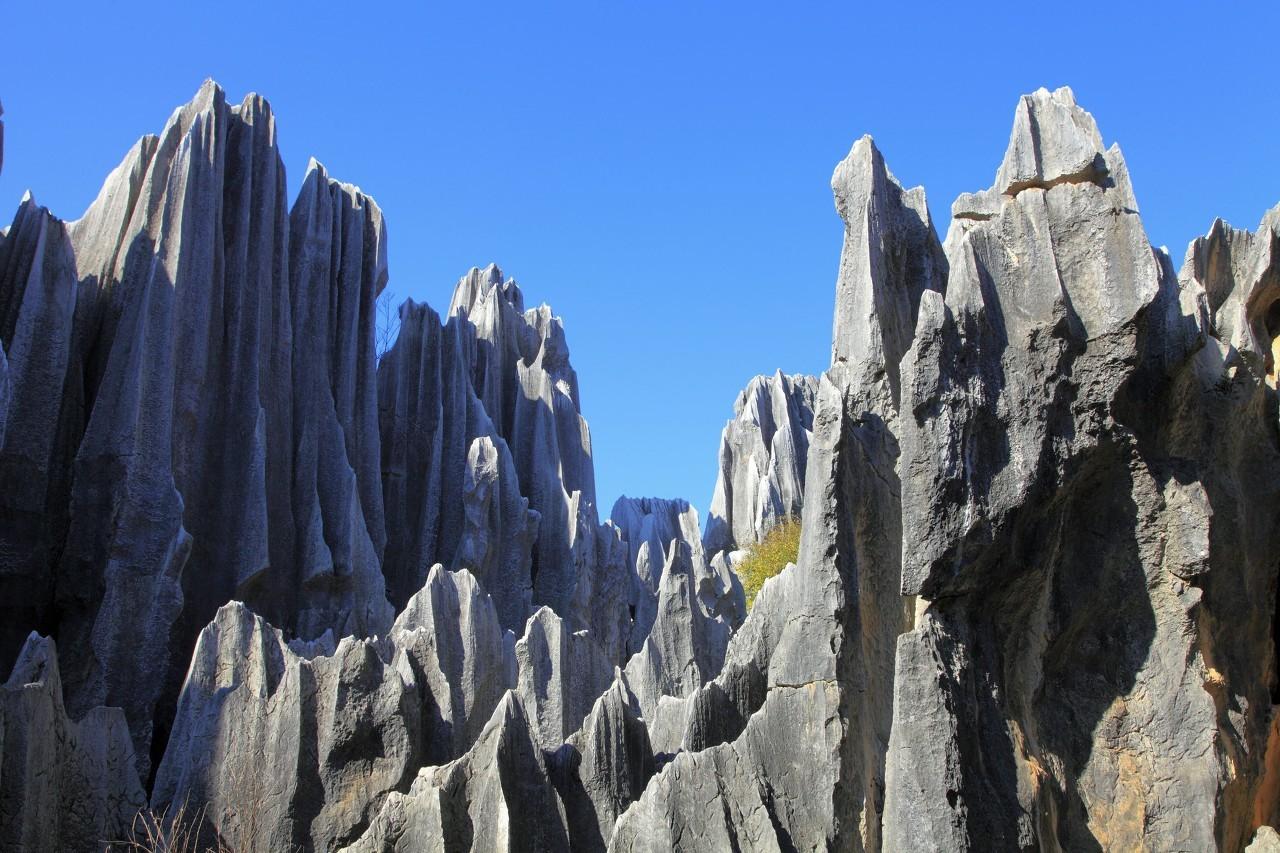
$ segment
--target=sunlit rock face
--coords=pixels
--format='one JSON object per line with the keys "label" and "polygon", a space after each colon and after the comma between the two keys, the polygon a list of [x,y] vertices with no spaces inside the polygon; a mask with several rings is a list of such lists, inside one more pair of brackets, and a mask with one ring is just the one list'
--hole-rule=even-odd
{"label": "sunlit rock face", "polygon": [[[234,106],[209,82],[162,129],[134,145],[82,219],[65,223],[26,196],[0,242],[0,665],[0,849],[81,850],[127,834],[138,809],[201,811],[198,840],[239,850],[1229,850],[1271,850],[1280,818],[1280,722],[1276,660],[1280,444],[1276,384],[1280,331],[1280,206],[1252,233],[1217,221],[1189,247],[1181,268],[1147,241],[1124,159],[1066,88],[1023,96],[993,186],[957,199],[947,239],[939,241],[922,188],[904,189],[869,136],[856,142],[831,179],[844,237],[836,283],[831,368],[819,378],[777,373],[750,381],[723,433],[707,529],[683,499],[621,498],[601,524],[589,435],[562,321],[492,266],[465,274],[444,313],[407,301],[394,347],[376,354],[376,299],[388,281],[386,225],[375,201],[312,162],[290,207],[270,107],[255,95]],[[801,518],[799,557],[761,588],[748,614],[732,562],[786,517]]]}
{"label": "sunlit rock face", "polygon": [[772,376],[755,376],[734,402],[734,418],[727,423],[721,435],[718,471],[703,543],[706,552],[713,557],[757,544],[781,520],[801,517],[809,443],[812,439],[813,415],[818,379],[803,375],[784,375],[779,371]]}

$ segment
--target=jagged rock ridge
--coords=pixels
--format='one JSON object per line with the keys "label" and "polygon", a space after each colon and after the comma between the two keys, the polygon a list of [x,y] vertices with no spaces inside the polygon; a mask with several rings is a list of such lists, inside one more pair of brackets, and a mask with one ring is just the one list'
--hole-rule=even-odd
{"label": "jagged rock ridge", "polygon": [[[725,435],[706,537],[685,501],[623,498],[599,524],[588,434],[561,322],[491,266],[462,278],[445,317],[408,302],[399,339],[373,374],[373,302],[386,280],[386,231],[375,203],[314,164],[290,213],[269,108],[255,96],[232,108],[211,83],[156,136],[139,141],[82,220],[66,225],[26,199],[0,244],[0,578],[8,655],[24,649],[0,699],[0,844],[37,849],[84,846],[121,828],[148,788],[153,809],[185,800],[206,806],[205,835],[244,849],[793,850],[1244,849],[1268,849],[1280,818],[1280,694],[1276,666],[1280,444],[1275,383],[1280,307],[1280,207],[1253,233],[1217,223],[1189,248],[1181,273],[1145,238],[1124,160],[1066,88],[1024,96],[992,188],[958,198],[945,244],[937,238],[922,189],[903,189],[868,136],[857,142],[831,179],[844,229],[830,370],[821,377],[759,376],[741,395]],[[731,556],[792,514],[803,518],[800,557],[761,589],[747,615]],[[30,786],[32,766],[55,767],[55,785]],[[60,658],[31,628],[74,644]]]}

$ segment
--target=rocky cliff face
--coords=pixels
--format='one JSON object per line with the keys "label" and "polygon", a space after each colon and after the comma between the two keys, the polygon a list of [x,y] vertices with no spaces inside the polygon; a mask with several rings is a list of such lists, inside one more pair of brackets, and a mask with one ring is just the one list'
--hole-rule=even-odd
{"label": "rocky cliff face", "polygon": [[813,409],[818,385],[817,378],[797,374],[789,377],[779,371],[772,376],[758,376],[749,383],[734,403],[734,418],[727,423],[721,435],[718,470],[704,540],[705,550],[714,557],[759,542],[780,520],[801,517],[808,449],[812,438]]}
{"label": "rocky cliff face", "polygon": [[[900,186],[869,136],[856,143],[831,180],[845,234],[838,275],[831,369],[821,377],[760,376],[740,395],[725,435],[706,533],[686,501],[624,498],[599,522],[588,431],[561,321],[492,266],[461,279],[445,315],[406,302],[396,345],[374,366],[374,301],[387,280],[387,232],[376,203],[313,163],[290,210],[269,106],[254,95],[233,107],[211,82],[155,136],[135,145],[82,219],[66,224],[26,197],[0,241],[0,660],[12,673],[0,693],[0,849],[81,850],[127,834],[137,810],[199,809],[200,840],[246,850],[1030,850],[1269,849],[1280,814],[1280,682],[1277,677],[1280,475],[1275,342],[1280,336],[1280,207],[1252,233],[1217,222],[1189,248],[1181,271],[1146,239],[1123,157],[1066,89],[1023,97],[993,187],[957,199],[947,240],[938,241],[923,191]],[[731,556],[791,515],[802,519],[801,553],[745,608]]]}

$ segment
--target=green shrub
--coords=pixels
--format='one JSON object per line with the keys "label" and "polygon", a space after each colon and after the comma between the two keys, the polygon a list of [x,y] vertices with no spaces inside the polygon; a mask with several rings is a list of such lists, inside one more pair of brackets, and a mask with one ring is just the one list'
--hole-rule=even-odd
{"label": "green shrub", "polygon": [[768,532],[762,541],[749,547],[745,556],[734,568],[743,586],[748,610],[752,607],[755,597],[767,579],[776,575],[789,563],[794,563],[798,557],[801,527],[798,519],[788,518],[778,524]]}

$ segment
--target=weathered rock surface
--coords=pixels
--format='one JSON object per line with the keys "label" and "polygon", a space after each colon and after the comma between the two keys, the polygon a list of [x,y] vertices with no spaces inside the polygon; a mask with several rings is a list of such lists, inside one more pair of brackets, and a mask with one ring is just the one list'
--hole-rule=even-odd
{"label": "weathered rock surface", "polygon": [[158,773],[151,804],[158,811],[186,802],[208,804],[207,821],[232,849],[275,850],[297,845],[305,849],[330,850],[356,840],[391,792],[406,789],[421,765],[457,759],[474,742],[514,680],[513,650],[498,622],[492,603],[468,573],[450,573],[437,566],[384,639],[364,640],[348,636],[335,645],[330,634],[312,644],[286,643],[279,631],[238,603],[227,604],[201,635],[179,703],[172,736]]}
{"label": "weathered rock surface", "polygon": [[5,485],[0,540],[5,627],[0,654],[11,661],[17,636],[31,627],[59,633],[68,708],[75,717],[103,703],[124,708],[145,776],[157,725],[163,735],[195,637],[223,603],[241,597],[290,630],[309,636],[383,631],[392,622],[378,560],[383,535],[372,358],[372,303],[385,281],[385,240],[380,213],[368,199],[312,166],[290,223],[273,117],[265,101],[253,95],[233,107],[211,81],[172,117],[159,137],[142,138],[112,174],[83,218],[66,226],[26,199],[0,251],[0,301],[13,397],[1,460]]}
{"label": "weathered rock surface", "polygon": [[[1181,283],[1144,235],[1122,155],[1116,146],[1104,151],[1094,122],[1065,89],[1022,98],[1008,152],[981,212],[960,201],[946,247],[951,269],[945,297],[925,293],[913,348],[902,363],[902,525],[916,533],[903,547],[902,590],[924,598],[914,629],[899,639],[886,797],[885,844],[896,849],[1241,849],[1259,820],[1275,819],[1275,787],[1263,782],[1274,668],[1275,577],[1280,555],[1275,398],[1265,382],[1269,344],[1264,317],[1278,296],[1274,229],[1257,241],[1217,229],[1193,246]],[[1258,245],[1237,278],[1222,252]],[[1207,323],[1210,305],[1223,311],[1219,328]]]}
{"label": "weathered rock surface", "polygon": [[75,451],[72,439],[78,432],[77,394],[69,379],[78,282],[74,255],[65,225],[39,206],[28,193],[0,245],[0,342],[7,358],[4,398],[15,413],[15,428],[0,434],[0,510],[0,603],[0,661],[11,662],[31,629],[50,630],[55,579],[50,567],[56,563],[67,534],[67,504],[70,487],[70,463]]}
{"label": "weathered rock surface", "polygon": [[756,376],[739,395],[734,405],[735,418],[727,423],[721,435],[718,470],[703,545],[710,558],[759,542],[781,519],[801,517],[808,447],[812,436],[813,406],[819,380],[805,375],[784,375],[779,371],[772,376]]}
{"label": "weathered rock surface", "polygon": [[[152,768],[150,807],[204,807],[207,835],[246,850],[930,850],[1271,849],[1280,815],[1277,568],[1280,564],[1280,206],[1252,233],[1217,222],[1189,248],[1181,273],[1145,238],[1124,160],[1066,89],[1023,97],[993,186],[958,198],[945,245],[938,241],[922,189],[903,189],[868,136],[837,166],[831,185],[844,226],[830,370],[821,377],[760,376],[741,394],[721,443],[720,471],[705,539],[687,502],[623,498],[599,524],[590,441],[561,321],[491,266],[461,279],[445,316],[406,302],[399,339],[374,370],[374,301],[387,279],[385,227],[376,203],[313,163],[289,212],[272,116],[259,97],[231,107],[213,83],[133,148],[81,220],[65,224],[26,198],[0,241],[0,664],[18,663],[0,694],[0,848],[87,849],[127,828]],[[731,554],[797,512],[803,521],[799,559],[765,584],[747,615]]]}
{"label": "weathered rock surface", "polygon": [[615,668],[586,632],[569,633],[561,619],[550,608],[542,607],[528,620],[523,637],[515,643],[515,654],[518,670],[518,692],[531,722],[539,747],[552,753],[581,727],[592,707],[613,681]]}
{"label": "weathered rock surface", "polygon": [[471,850],[500,851],[569,851],[563,804],[548,779],[544,757],[537,746],[533,724],[515,692],[508,692],[496,709],[472,750],[451,764],[421,769],[408,794],[391,794],[365,835],[346,850],[356,853],[367,851]]}
{"label": "weathered rock surface", "polygon": [[724,615],[732,628],[740,624],[745,613],[745,603],[740,584],[724,562],[708,564],[700,540],[700,527],[696,510],[683,499],[633,498],[622,496],[615,503],[609,520],[619,532],[629,555],[633,590],[630,600],[632,619],[629,647],[633,654],[639,651],[652,630],[658,612],[662,578],[678,547],[686,550],[696,592],[703,597],[706,612],[716,615]]}
{"label": "weathered rock surface", "polygon": [[32,634],[27,640],[6,683],[0,687],[0,849],[36,853],[100,849],[104,840],[125,839],[136,811],[146,803],[134,766],[133,748],[124,716],[119,709],[96,707],[76,722],[69,718],[65,709],[54,641]]}
{"label": "weathered rock surface", "polygon": [[457,284],[445,325],[430,308],[409,302],[401,308],[401,334],[379,367],[384,499],[390,516],[386,572],[393,601],[402,601],[419,586],[427,568],[435,562],[472,571],[493,595],[505,627],[519,634],[536,606],[549,606],[576,631],[590,630],[593,640],[613,663],[624,662],[629,625],[630,580],[616,532],[598,522],[589,434],[579,406],[577,380],[569,361],[562,323],[545,306],[525,311],[520,288],[492,266],[473,270]]}
{"label": "weathered rock surface", "polygon": [[617,820],[633,802],[639,799],[655,769],[653,749],[640,709],[634,696],[619,678],[596,702],[580,731],[570,738],[552,757],[548,767],[565,808],[571,846],[574,851],[605,851]]}

